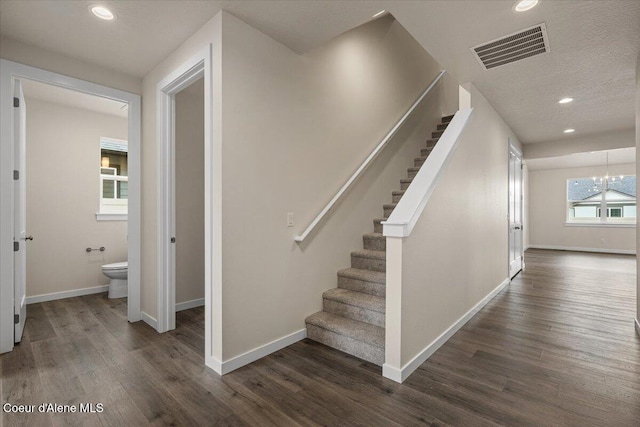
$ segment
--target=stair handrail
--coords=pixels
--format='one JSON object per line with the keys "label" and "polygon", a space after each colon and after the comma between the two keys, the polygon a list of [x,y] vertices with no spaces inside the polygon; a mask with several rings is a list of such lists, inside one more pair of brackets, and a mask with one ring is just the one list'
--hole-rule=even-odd
{"label": "stair handrail", "polygon": [[441,175],[458,145],[460,137],[468,122],[473,111],[473,108],[458,110],[425,161],[387,220],[382,222],[383,228],[383,236],[388,237],[405,237],[409,236],[435,189]]}
{"label": "stair handrail", "polygon": [[439,81],[446,72],[446,70],[441,70],[440,72],[427,88],[421,94],[406,112],[368,156],[360,166],[308,226],[302,234],[294,237],[295,242],[303,242],[304,240],[343,195],[387,144],[405,122],[412,113],[426,96]]}

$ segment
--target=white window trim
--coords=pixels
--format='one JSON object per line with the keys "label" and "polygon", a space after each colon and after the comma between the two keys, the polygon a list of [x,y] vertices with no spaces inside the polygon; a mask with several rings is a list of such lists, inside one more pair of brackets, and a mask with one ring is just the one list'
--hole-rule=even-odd
{"label": "white window trim", "polygon": [[[128,221],[128,199],[120,205],[126,206],[126,211],[112,209],[108,206],[105,206],[103,194],[103,180],[120,181],[128,182],[128,176],[117,175],[114,168],[114,175],[100,174],[99,197],[99,209],[96,215],[96,221]],[[102,142],[112,142],[125,145],[129,145],[127,141],[108,137],[100,137],[100,155],[102,158]],[[117,190],[117,185],[114,185],[114,194],[116,197]],[[103,169],[102,165],[99,170]],[[118,199],[114,197],[114,201]]]}
{"label": "white window trim", "polygon": [[128,214],[124,213],[101,213],[99,212],[95,214],[96,216],[96,220],[99,221],[127,221],[128,219]]}
{"label": "white window trim", "polygon": [[570,227],[592,227],[615,228],[636,228],[637,224],[628,222],[627,223],[621,222],[622,223],[610,222],[605,223],[589,222],[565,222],[565,226]]}

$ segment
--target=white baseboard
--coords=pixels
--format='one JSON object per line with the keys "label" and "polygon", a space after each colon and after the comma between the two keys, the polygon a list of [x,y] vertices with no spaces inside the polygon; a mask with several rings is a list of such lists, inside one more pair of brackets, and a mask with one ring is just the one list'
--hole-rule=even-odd
{"label": "white baseboard", "polygon": [[30,296],[26,297],[26,304],[31,304],[62,299],[93,294],[107,292],[109,288],[109,284],[101,286],[86,288],[57,292],[53,293]]}
{"label": "white baseboard", "polygon": [[157,330],[157,319],[154,318],[145,312],[141,311],[141,320],[143,321],[156,330]]}
{"label": "white baseboard", "polygon": [[423,363],[434,353],[490,301],[510,283],[509,277],[507,278],[472,308],[455,322],[438,337],[421,351],[410,361],[401,368],[399,368],[385,364],[383,366],[383,376],[399,383],[403,382]]}
{"label": "white baseboard", "polygon": [[640,335],[640,323],[638,319],[636,319],[638,318],[634,319],[635,327],[637,334]]}
{"label": "white baseboard", "polygon": [[636,255],[636,250],[613,249],[601,248],[570,247],[566,246],[542,245],[529,245],[529,248],[534,249],[539,249],[560,250],[567,251],[590,252],[601,253],[624,254],[629,254]]}
{"label": "white baseboard", "polygon": [[279,350],[306,338],[307,329],[306,328],[278,339],[259,347],[220,363],[220,366],[216,366],[216,361],[212,359],[211,363],[215,366],[208,366],[213,370],[222,375],[226,374]]}
{"label": "white baseboard", "polygon": [[204,298],[198,298],[200,299],[196,299],[179,303],[176,303],[176,312],[177,312],[193,308],[200,307],[205,305],[204,300]]}
{"label": "white baseboard", "polygon": [[205,369],[212,373],[219,375],[222,375],[222,363],[217,359],[213,357],[205,357]]}

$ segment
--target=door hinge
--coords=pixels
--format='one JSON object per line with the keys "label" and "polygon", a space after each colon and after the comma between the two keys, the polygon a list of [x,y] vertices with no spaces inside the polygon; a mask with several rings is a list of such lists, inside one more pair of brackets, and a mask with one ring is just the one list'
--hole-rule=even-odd
{"label": "door hinge", "polygon": [[18,314],[14,314],[14,322],[15,324],[19,324],[20,322],[20,315]]}
{"label": "door hinge", "polygon": [[13,100],[13,105],[16,109],[17,108],[20,106],[20,101],[18,97],[14,97]]}
{"label": "door hinge", "polygon": [[18,241],[14,241],[13,244],[13,249],[15,252],[19,251],[19,243]]}
{"label": "door hinge", "polygon": [[14,170],[13,173],[13,180],[19,180],[19,175],[20,175],[18,170]]}

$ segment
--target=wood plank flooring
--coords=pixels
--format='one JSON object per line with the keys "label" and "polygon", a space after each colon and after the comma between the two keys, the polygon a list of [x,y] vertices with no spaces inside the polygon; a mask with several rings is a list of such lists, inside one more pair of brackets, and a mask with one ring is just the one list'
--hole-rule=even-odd
{"label": "wood plank flooring", "polygon": [[24,341],[11,353],[0,356],[2,403],[24,404],[57,403],[66,404],[103,403],[105,412],[90,414],[2,414],[3,426],[24,425],[140,426],[144,425],[305,426],[407,426],[412,425],[507,426],[640,426],[640,339],[634,331],[635,303],[635,256],[530,250],[526,254],[526,270],[401,385],[382,378],[378,367],[306,339],[223,377],[208,372],[203,365],[204,312],[202,308],[179,312],[176,330],[161,336],[144,323],[126,323],[126,300],[109,300],[102,294],[29,305]]}

